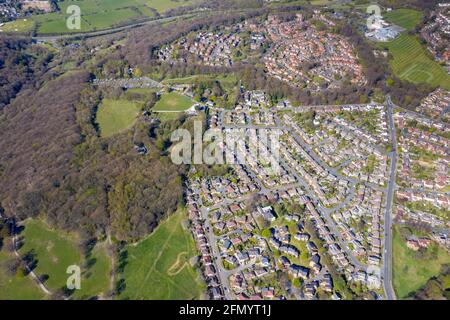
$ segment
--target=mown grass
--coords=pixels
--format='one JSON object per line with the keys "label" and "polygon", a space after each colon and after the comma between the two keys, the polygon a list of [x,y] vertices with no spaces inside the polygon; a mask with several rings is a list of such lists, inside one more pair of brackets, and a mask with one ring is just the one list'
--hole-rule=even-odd
{"label": "mown grass", "polygon": [[[168,0],[135,0],[134,2],[144,5],[147,7],[152,8],[158,11],[159,13],[163,13],[170,9],[176,8],[180,6],[185,6],[200,2],[197,0],[178,1]],[[124,0],[119,0],[122,1]]]}
{"label": "mown grass", "polygon": [[140,105],[136,103],[125,100],[120,100],[104,99],[98,109],[96,120],[100,127],[100,132],[102,137],[109,137],[113,135],[124,131],[131,127],[134,123],[141,109]]}
{"label": "mown grass", "polygon": [[24,237],[24,243],[20,250],[21,255],[25,255],[32,251],[37,261],[37,265],[34,271],[40,276],[46,275],[49,277],[44,283],[52,290],[57,290],[63,288],[66,284],[68,276],[66,272],[67,268],[72,265],[81,265],[81,254],[76,241],[73,235],[69,235],[49,228],[42,222],[37,220],[28,220],[25,225],[25,228],[21,235]]}
{"label": "mown grass", "polygon": [[81,289],[74,291],[73,298],[78,299],[88,299],[95,296],[106,295],[110,287],[110,279],[112,267],[110,258],[107,250],[106,243],[99,243],[93,248],[92,255],[89,259],[92,264],[92,266],[86,270],[84,270],[82,274]]}
{"label": "mown grass", "polygon": [[[42,15],[34,16],[33,19],[38,25],[37,33],[42,34],[73,33],[94,31],[105,29],[124,24],[131,21],[143,18],[144,16],[139,10],[125,7],[121,8],[115,8],[110,6],[102,7],[100,5],[97,7],[92,4],[87,4],[86,1],[66,1],[61,4],[61,11]],[[69,29],[67,26],[67,20],[70,15],[66,13],[67,7],[74,4],[80,6],[81,12],[81,29]]]}
{"label": "mown grass", "polygon": [[0,26],[0,31],[5,32],[22,32],[24,33],[32,31],[35,25],[34,21],[30,19],[19,19],[17,20],[5,23],[1,28]]}
{"label": "mown grass", "polygon": [[191,107],[194,103],[191,99],[183,95],[179,94],[175,92],[170,92],[172,93],[167,93],[162,95],[159,101],[154,105],[153,111],[160,112],[180,112],[185,111]]}
{"label": "mown grass", "polygon": [[402,8],[395,10],[391,11],[384,14],[384,18],[389,22],[395,24],[408,30],[412,30],[420,23],[423,18],[423,13],[419,11],[411,9]]}
{"label": "mown grass", "polygon": [[14,259],[17,259],[12,253],[6,252],[4,248],[3,251],[0,251],[0,300],[40,300],[45,298],[45,295],[40,289],[33,281],[30,277],[23,276],[18,274],[12,275],[8,274],[7,267],[8,269],[8,263]]}
{"label": "mown grass", "polygon": [[162,112],[157,114],[157,118],[162,122],[166,122],[175,120],[179,119],[182,115],[182,113],[175,112],[165,113]]}
{"label": "mown grass", "polygon": [[393,284],[398,298],[402,299],[407,297],[416,291],[426,283],[431,277],[439,275],[440,271],[442,265],[450,263],[450,255],[443,249],[434,243],[427,249],[420,259],[419,254],[406,247],[406,240],[404,236],[405,229],[399,226],[395,226],[393,234]]}
{"label": "mown grass", "polygon": [[395,75],[401,79],[417,84],[422,83],[426,83],[434,87],[440,86],[448,90],[450,89],[450,77],[440,65],[432,59],[416,37],[406,34],[402,34],[396,39],[380,46],[388,49],[392,56],[393,57],[390,62]]}
{"label": "mown grass", "polygon": [[[80,290],[75,290],[70,298],[77,299],[87,299],[106,294],[110,288],[111,261],[105,243],[97,243],[87,260],[82,254],[79,240],[75,234],[70,234],[61,230],[51,229],[43,222],[39,220],[28,220],[21,235],[24,239],[24,244],[20,251],[23,256],[32,251],[38,264],[33,271],[39,276],[47,275],[48,279],[44,281],[47,287],[53,292],[66,287],[69,274],[66,273],[68,266],[75,265],[79,266],[81,270],[81,286]],[[42,295],[37,295],[27,287],[25,281],[21,280],[24,285],[24,293],[18,291],[17,295],[18,299],[29,297],[32,299],[40,299]],[[16,280],[10,277],[8,281],[12,281],[13,287]],[[1,269],[0,271],[0,283],[1,281]]]}
{"label": "mown grass", "polygon": [[189,232],[182,227],[182,221],[186,219],[186,215],[183,211],[179,211],[161,223],[155,231],[146,239],[136,245],[128,245],[126,249],[128,254],[127,261],[124,271],[123,276],[125,280],[125,290],[120,294],[119,299],[147,299],[154,300],[158,299],[185,300],[195,299],[199,298],[204,289],[198,278],[198,274],[191,265],[189,261],[195,254],[193,238]]}

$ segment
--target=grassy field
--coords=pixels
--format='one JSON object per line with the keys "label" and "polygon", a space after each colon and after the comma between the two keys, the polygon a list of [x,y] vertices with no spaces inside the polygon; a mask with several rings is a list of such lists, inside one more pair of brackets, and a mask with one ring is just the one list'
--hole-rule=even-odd
{"label": "grassy field", "polygon": [[134,123],[141,109],[141,105],[125,100],[118,100],[104,99],[99,107],[97,114],[97,122],[100,127],[101,137],[108,137],[121,132],[131,127]]}
{"label": "grassy field", "polygon": [[67,268],[71,265],[80,265],[81,261],[81,255],[74,236],[65,234],[48,228],[43,222],[35,220],[30,220],[25,224],[25,228],[21,236],[25,238],[23,247],[20,249],[20,253],[24,255],[31,251],[34,253],[37,261],[37,266],[34,271],[39,275],[49,275],[45,283],[51,290],[55,290],[60,289],[65,286],[68,275],[66,273]]}
{"label": "grassy field", "polygon": [[128,89],[126,92],[126,99],[132,101],[144,104],[147,100],[150,94],[159,92],[158,91],[158,89],[154,88],[131,88],[133,89]]}
{"label": "grassy field", "polygon": [[12,276],[7,274],[7,266],[8,262],[15,258],[14,254],[4,251],[0,251],[0,300],[37,300],[44,299],[45,295],[31,279],[30,277],[25,277],[20,275],[16,275]]}
{"label": "grassy field", "polygon": [[1,27],[0,26],[0,31],[5,32],[29,32],[34,29],[35,23],[33,20],[29,19],[20,19],[6,23]]}
{"label": "grassy field", "polygon": [[387,21],[402,27],[408,30],[413,30],[420,22],[423,18],[422,12],[415,10],[403,8],[384,13],[384,17]]}
{"label": "grassy field", "polygon": [[183,77],[181,78],[165,79],[162,81],[160,81],[164,84],[175,85],[180,84],[193,83],[198,79],[201,77],[205,77],[204,76],[196,75],[192,75],[194,76]]}
{"label": "grassy field", "polygon": [[[20,22],[8,23],[3,27],[5,32],[27,32],[31,30],[36,22],[37,26],[37,33],[44,34],[80,32],[86,32],[106,29],[126,24],[135,21],[155,17],[155,12],[162,14],[168,10],[176,7],[194,4],[199,0],[180,1],[166,0],[67,0],[58,4],[61,11],[44,14],[31,16],[27,23]],[[72,14],[67,14],[67,8],[71,5],[76,5],[80,7],[81,11],[81,30],[71,30],[66,27],[66,19]]]}
{"label": "grassy field", "polygon": [[396,76],[403,80],[406,80],[416,84],[423,83],[427,83],[435,87],[440,86],[448,90],[450,89],[450,77],[440,65],[432,59],[416,37],[406,34],[402,34],[400,37],[392,41],[381,45],[382,47],[387,48],[393,57],[390,62]]}
{"label": "grassy field", "polygon": [[157,118],[162,122],[164,122],[176,120],[180,118],[181,115],[182,117],[182,113],[172,112],[168,113],[164,113],[162,112],[157,114]]}
{"label": "grassy field", "polygon": [[92,259],[91,257],[93,263],[92,267],[82,273],[83,278],[81,284],[81,289],[75,291],[73,297],[76,299],[88,299],[91,297],[99,295],[105,295],[109,289],[110,283],[110,274],[112,269],[111,262],[108,252],[107,253],[106,243],[99,243],[94,247],[92,254]]}
{"label": "grassy field", "polygon": [[181,223],[186,217],[184,213],[179,211],[160,224],[156,230],[146,239],[135,246],[131,245],[127,246],[128,257],[128,261],[123,274],[125,281],[126,287],[119,297],[121,299],[146,299],[155,300],[160,299],[187,300],[200,298],[203,288],[198,278],[198,274],[191,266],[189,260],[195,255],[194,250],[194,241],[189,231],[183,229]]}
{"label": "grassy field", "polygon": [[198,81],[218,81],[225,90],[230,88],[234,88],[238,84],[238,80],[234,74],[210,74],[206,75],[194,75],[186,77],[169,79],[165,79],[161,81],[164,84],[174,85],[181,84],[194,84]]}
{"label": "grassy field", "polygon": [[[139,10],[139,6],[131,4],[130,1],[106,0],[97,0],[91,1],[85,0],[77,1],[72,0],[59,3],[60,8],[60,12],[55,12],[32,17],[38,25],[38,33],[43,34],[54,33],[85,32],[99,30],[121,25],[131,21],[140,19],[146,17],[151,17],[152,12],[145,14]],[[81,30],[71,30],[66,27],[66,19],[71,15],[67,13],[67,8],[72,5],[76,5],[80,7],[81,11]]]}
{"label": "grassy field", "polygon": [[[170,9],[172,9],[180,6],[184,6],[191,5],[200,1],[196,0],[181,0],[177,1],[171,0],[135,0],[132,2],[138,3],[147,7],[152,8],[156,10],[160,13],[163,13]],[[125,2],[127,1],[119,0]]]}
{"label": "grassy field", "polygon": [[339,1],[331,0],[312,0],[311,3],[313,5],[323,6],[324,5],[329,5],[337,3]]}
{"label": "grassy field", "polygon": [[152,93],[155,93],[159,90],[156,88],[130,88],[132,89],[127,89],[127,93],[143,95],[148,95]]}
{"label": "grassy field", "polygon": [[416,253],[406,247],[405,239],[402,235],[402,231],[401,227],[397,226],[394,228],[393,247],[393,284],[398,298],[405,298],[411,293],[417,290],[426,283],[428,279],[439,274],[441,266],[444,264],[450,263],[450,255],[443,249],[433,243],[427,250],[426,254],[430,254],[434,253],[434,255],[423,259],[419,259],[415,257]]}
{"label": "grassy field", "polygon": [[163,94],[158,102],[154,105],[153,111],[158,112],[180,112],[185,111],[191,107],[195,103],[191,99],[183,95],[179,94],[175,92],[170,92],[172,93]]}
{"label": "grassy field", "polygon": [[[82,269],[81,290],[74,290],[73,299],[88,299],[95,296],[106,294],[110,287],[111,260],[107,251],[105,243],[98,243],[93,249],[91,255],[88,260],[89,267],[86,266],[86,261],[81,253],[78,240],[76,235],[67,233],[59,230],[52,230],[47,225],[40,221],[34,220],[30,220],[25,224],[25,228],[21,236],[24,236],[24,246],[20,249],[20,253],[24,255],[31,251],[34,252],[37,262],[37,266],[34,270],[38,276],[49,275],[45,283],[49,289],[54,291],[65,287],[68,276],[66,272],[68,266],[73,265],[78,265]],[[23,293],[24,297],[30,295],[33,300],[41,297],[37,296],[25,286],[24,287],[27,291]],[[21,292],[16,295],[21,298]]]}

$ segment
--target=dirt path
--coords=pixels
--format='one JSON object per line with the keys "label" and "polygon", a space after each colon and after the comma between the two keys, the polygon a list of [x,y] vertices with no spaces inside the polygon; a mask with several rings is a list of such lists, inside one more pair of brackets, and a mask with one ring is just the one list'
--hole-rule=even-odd
{"label": "dirt path", "polygon": [[[168,269],[167,274],[170,276],[174,276],[180,273],[188,264],[188,262],[187,261],[183,263],[182,264],[182,260],[183,256],[188,254],[188,252],[182,252],[177,255],[177,259],[173,265]],[[181,267],[180,265],[181,263]]]}
{"label": "dirt path", "polygon": [[[35,273],[35,272],[28,267],[26,264],[26,268],[28,273],[43,292],[47,295],[52,295],[52,293],[41,280]],[[12,243],[13,249],[15,256],[21,260],[23,259],[17,249],[17,234],[15,229],[15,225],[12,227],[14,228],[13,232]]]}

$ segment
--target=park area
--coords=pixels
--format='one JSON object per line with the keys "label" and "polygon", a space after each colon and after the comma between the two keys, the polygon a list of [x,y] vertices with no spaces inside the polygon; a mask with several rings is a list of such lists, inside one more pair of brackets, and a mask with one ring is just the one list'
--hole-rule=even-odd
{"label": "park area", "polygon": [[44,283],[51,289],[57,290],[65,286],[67,278],[66,270],[68,266],[76,264],[79,265],[81,261],[81,255],[76,243],[75,235],[64,235],[56,230],[52,230],[46,226],[43,222],[35,220],[30,220],[26,222],[25,227],[21,234],[24,239],[23,245],[20,249],[20,254],[24,256],[31,253],[37,263],[35,270],[36,274],[47,278]]}
{"label": "park area", "polygon": [[119,299],[180,300],[199,299],[204,290],[199,279],[200,275],[191,265],[191,259],[196,255],[194,241],[188,230],[184,229],[182,223],[186,218],[185,212],[179,210],[160,223],[160,224],[149,237],[135,245],[126,246],[127,255],[123,276],[125,283],[125,290],[120,293]]}
{"label": "park area", "polygon": [[[109,289],[109,283],[111,268],[111,263],[106,248],[106,244],[96,244],[89,256],[85,257],[83,256],[77,235],[54,229],[49,228],[45,223],[39,220],[28,220],[21,234],[23,238],[23,245],[20,249],[20,254],[24,256],[31,253],[36,264],[34,271],[38,276],[44,279],[44,283],[51,291],[55,292],[66,286],[66,281],[69,276],[66,272],[68,267],[72,265],[78,265],[82,269],[81,290],[76,290],[73,294],[73,298],[78,299],[87,299],[99,295],[106,294]],[[37,286],[39,295],[32,288],[26,290],[24,295],[33,298],[42,296]],[[12,279],[15,281],[19,281],[25,282],[25,279]],[[27,280],[31,281],[28,276]],[[10,285],[13,286],[14,282]]]}
{"label": "park area", "polygon": [[402,299],[406,298],[425,285],[428,280],[433,277],[439,275],[442,265],[450,263],[450,254],[433,242],[429,248],[417,252],[410,249],[406,246],[406,237],[412,233],[407,227],[396,226],[394,229],[393,238],[393,283],[397,298]]}
{"label": "park area", "polygon": [[44,299],[45,295],[33,281],[31,278],[17,272],[11,275],[10,266],[17,259],[12,252],[7,252],[7,248],[3,248],[0,252],[0,300],[37,300]]}
{"label": "park area", "polygon": [[100,133],[102,137],[109,137],[122,132],[132,127],[141,110],[141,105],[127,100],[120,100],[104,99],[98,108],[96,120],[100,128]]}

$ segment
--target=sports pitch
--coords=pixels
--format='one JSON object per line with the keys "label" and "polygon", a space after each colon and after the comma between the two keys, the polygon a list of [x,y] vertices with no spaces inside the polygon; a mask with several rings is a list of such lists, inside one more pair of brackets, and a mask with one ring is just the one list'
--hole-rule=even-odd
{"label": "sports pitch", "polygon": [[181,112],[185,111],[191,107],[195,103],[191,99],[183,95],[179,94],[175,92],[170,92],[172,93],[163,94],[158,102],[154,105],[153,111],[158,112]]}
{"label": "sports pitch", "polygon": [[425,83],[435,87],[440,86],[448,90],[450,89],[450,77],[446,72],[443,67],[433,60],[432,58],[416,37],[406,34],[402,34],[400,37],[392,41],[381,45],[387,48],[393,57],[390,62],[396,76],[403,80],[409,81],[416,84]]}
{"label": "sports pitch", "polygon": [[385,19],[392,23],[404,28],[408,30],[413,30],[418,23],[422,20],[423,16],[421,12],[416,10],[408,9],[402,8],[404,9],[399,9],[388,12],[384,14]]}

